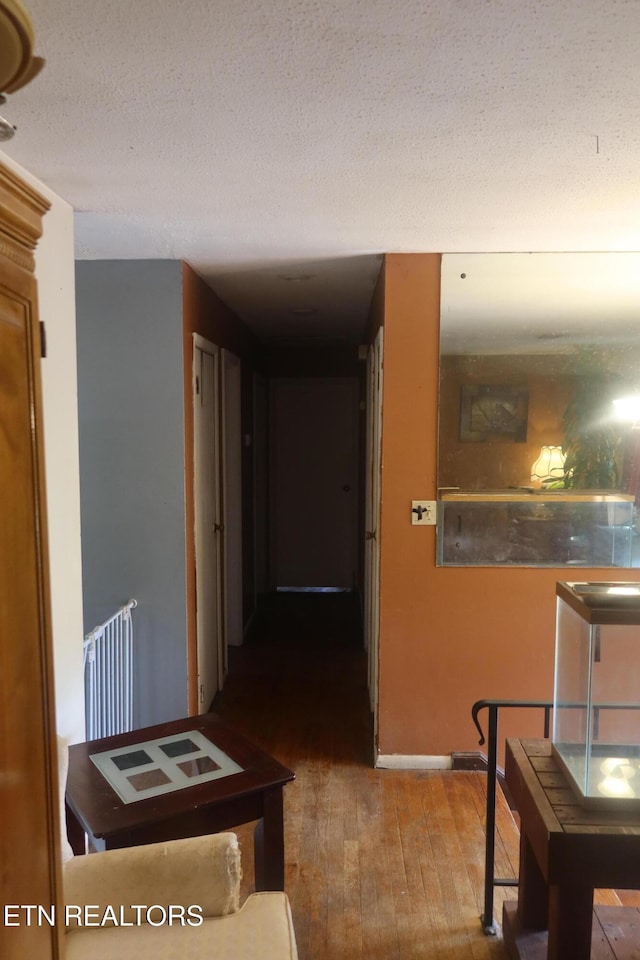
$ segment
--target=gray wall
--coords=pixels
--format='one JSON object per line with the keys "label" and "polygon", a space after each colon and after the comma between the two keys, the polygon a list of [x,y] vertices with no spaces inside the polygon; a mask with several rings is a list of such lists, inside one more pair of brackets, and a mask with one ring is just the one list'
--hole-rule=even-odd
{"label": "gray wall", "polygon": [[85,632],[102,622],[131,597],[139,601],[133,616],[135,636],[135,726],[144,726],[187,714],[187,653],[186,626],[182,302],[181,263],[176,261],[83,261],[76,263],[78,385],[84,622]]}

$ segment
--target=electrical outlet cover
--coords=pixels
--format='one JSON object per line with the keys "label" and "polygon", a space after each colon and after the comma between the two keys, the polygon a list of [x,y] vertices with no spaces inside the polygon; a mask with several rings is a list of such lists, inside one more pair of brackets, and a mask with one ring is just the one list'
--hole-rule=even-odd
{"label": "electrical outlet cover", "polygon": [[412,525],[419,525],[423,526],[436,524],[436,501],[424,500],[415,500],[411,502],[411,521]]}

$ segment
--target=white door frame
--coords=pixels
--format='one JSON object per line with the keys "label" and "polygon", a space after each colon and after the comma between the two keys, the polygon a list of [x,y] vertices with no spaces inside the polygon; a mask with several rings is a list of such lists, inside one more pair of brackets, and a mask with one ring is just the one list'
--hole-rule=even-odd
{"label": "white door frame", "polygon": [[368,657],[368,683],[370,704],[374,717],[374,746],[377,746],[379,667],[379,621],[380,529],[381,461],[383,351],[383,331],[380,327],[373,344],[369,345],[367,361],[366,491],[365,514],[365,582],[364,627],[365,641]]}
{"label": "white door frame", "polygon": [[[221,466],[220,421],[219,348],[199,334],[193,333],[192,387],[194,422],[194,507],[196,584],[196,630],[198,710],[204,712],[209,709],[211,698],[208,693],[204,696],[200,667],[205,658],[203,654],[204,644],[213,642],[216,646],[217,676],[213,695],[223,688],[226,647],[222,609],[222,546],[223,522],[221,510],[220,470]],[[213,519],[211,525],[213,529],[205,529],[209,524],[205,520],[200,506],[207,491],[200,489],[198,465],[202,454],[199,425],[201,408],[200,387],[200,366],[201,352],[213,357],[214,382],[213,387],[215,402],[210,409],[213,417],[214,459],[214,488],[207,493],[214,498],[210,506]],[[214,584],[204,582],[200,573],[202,544],[206,536],[214,536],[215,562],[216,570]],[[215,590],[216,608],[215,618],[216,624],[216,637],[205,637],[202,627],[202,612],[205,608],[207,597],[206,590]]]}

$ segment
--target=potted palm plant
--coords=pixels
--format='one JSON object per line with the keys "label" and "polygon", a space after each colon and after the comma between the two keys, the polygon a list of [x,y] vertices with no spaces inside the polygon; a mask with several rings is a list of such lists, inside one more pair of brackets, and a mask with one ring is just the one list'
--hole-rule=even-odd
{"label": "potted palm plant", "polygon": [[573,396],[566,407],[563,417],[564,439],[563,449],[566,456],[564,471],[564,488],[606,490],[619,488],[619,469],[618,462],[622,439],[620,427],[611,420],[609,413],[611,406],[613,384],[611,380],[589,376],[580,378]]}

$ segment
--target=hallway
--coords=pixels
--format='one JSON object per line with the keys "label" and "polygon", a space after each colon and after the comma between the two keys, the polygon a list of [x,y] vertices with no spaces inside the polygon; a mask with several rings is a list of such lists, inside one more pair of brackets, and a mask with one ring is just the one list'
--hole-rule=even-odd
{"label": "hallway", "polygon": [[366,686],[366,655],[363,649],[358,598],[352,593],[319,594],[281,593],[269,596],[262,606],[245,645],[239,648],[229,647],[229,673],[223,693],[216,699],[214,709],[270,750],[277,744],[287,755],[282,761],[292,766],[303,761],[373,763],[373,733]]}
{"label": "hallway", "polygon": [[[480,926],[484,847],[483,827],[485,776],[479,773],[374,770],[373,765],[373,732],[366,685],[366,655],[362,648],[360,614],[356,596],[348,594],[309,595],[289,594],[270,598],[244,647],[230,649],[230,669],[224,692],[216,699],[214,710],[296,772],[296,781],[285,788],[285,833],[286,889],[290,898],[301,960],[450,960],[504,958],[501,941],[483,937]],[[518,853],[518,833],[511,814],[500,794],[497,866],[500,873],[512,876]],[[244,892],[253,888],[251,826],[237,829],[243,849]],[[496,916],[501,912],[501,892],[496,893]]]}

